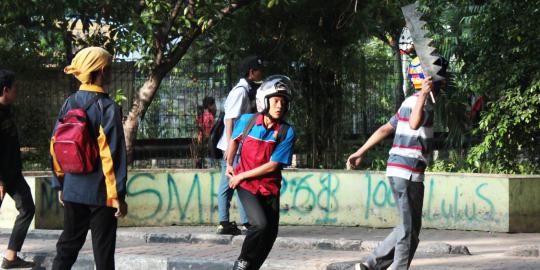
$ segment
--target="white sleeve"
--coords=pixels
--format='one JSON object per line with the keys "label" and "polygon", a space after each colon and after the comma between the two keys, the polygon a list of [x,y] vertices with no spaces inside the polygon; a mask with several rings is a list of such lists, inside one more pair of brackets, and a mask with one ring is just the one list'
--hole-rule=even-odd
{"label": "white sleeve", "polygon": [[235,87],[229,94],[226,100],[225,105],[225,114],[224,119],[229,119],[238,118],[244,113],[243,109],[245,106],[245,100],[249,98],[247,98],[247,92],[244,87]]}

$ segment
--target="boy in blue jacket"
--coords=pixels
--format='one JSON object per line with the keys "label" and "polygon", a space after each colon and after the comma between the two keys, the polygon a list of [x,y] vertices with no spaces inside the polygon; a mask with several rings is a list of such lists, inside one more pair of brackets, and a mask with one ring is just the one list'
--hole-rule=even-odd
{"label": "boy in blue jacket", "polygon": [[[60,113],[59,119],[65,115],[69,110],[80,107],[92,100],[86,112],[90,123],[90,134],[94,135],[99,151],[99,160],[97,160],[97,169],[92,172],[77,174],[64,172],[54,150],[54,136],[51,142],[51,156],[53,171],[53,188],[57,189],[60,203],[64,205],[64,229],[57,243],[57,254],[54,260],[52,270],[71,269],[85,240],[89,228],[92,232],[92,243],[97,270],[114,269],[114,258],[117,224],[117,218],[125,216],[127,212],[127,206],[125,202],[127,173],[127,158],[121,112],[120,107],[108,97],[104,88],[111,80],[111,72],[112,56],[104,49],[97,47],[89,47],[78,52],[70,65],[63,70],[67,74],[73,74],[81,83],[79,90],[68,98]],[[59,123],[55,124],[55,130]]]}

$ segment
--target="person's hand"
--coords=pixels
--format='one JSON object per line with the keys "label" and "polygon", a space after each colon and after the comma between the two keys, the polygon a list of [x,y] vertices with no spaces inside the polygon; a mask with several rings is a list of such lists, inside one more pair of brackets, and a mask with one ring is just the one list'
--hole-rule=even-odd
{"label": "person's hand", "polygon": [[4,197],[5,197],[6,191],[5,187],[3,183],[1,183],[0,186],[0,201],[3,201]]}
{"label": "person's hand", "polygon": [[235,189],[244,179],[243,180],[242,174],[240,174],[235,176],[234,176],[229,179],[229,186],[231,189]]}
{"label": "person's hand", "polygon": [[225,173],[226,177],[230,178],[234,177],[234,169],[231,165],[227,164]]}
{"label": "person's hand", "polygon": [[203,135],[202,130],[199,130],[196,141],[198,145],[199,144],[202,144],[203,140]]}
{"label": "person's hand", "polygon": [[127,203],[123,200],[119,200],[119,205],[116,212],[115,211],[115,216],[116,218],[120,218],[125,217],[128,213],[128,207]]}
{"label": "person's hand", "polygon": [[349,156],[349,157],[347,160],[347,169],[353,169],[360,165],[362,160],[362,155],[358,152],[356,152]]}
{"label": "person's hand", "polygon": [[63,192],[62,190],[58,190],[57,194],[58,196],[58,200],[61,205],[64,206],[63,196]]}
{"label": "person's hand", "polygon": [[423,80],[421,92],[423,93],[421,94],[428,94],[432,91],[433,87],[433,83],[432,78],[430,75]]}

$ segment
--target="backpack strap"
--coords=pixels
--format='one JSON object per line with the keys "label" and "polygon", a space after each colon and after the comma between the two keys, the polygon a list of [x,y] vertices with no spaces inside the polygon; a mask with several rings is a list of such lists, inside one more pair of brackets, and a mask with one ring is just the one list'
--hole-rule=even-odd
{"label": "backpack strap", "polygon": [[75,93],[74,93],[69,96],[67,101],[65,102],[68,104],[69,104],[71,109],[77,108],[81,108],[80,107],[76,100],[75,99]]}
{"label": "backpack strap", "polygon": [[[244,142],[252,128],[253,128],[260,113],[255,113],[257,114],[254,114],[245,127],[243,131],[242,139],[239,146],[238,153],[241,154],[242,147]],[[285,139],[289,129],[290,125],[286,122],[282,122],[276,138],[276,145],[283,141]]]}
{"label": "backpack strap", "polygon": [[[92,105],[97,101],[99,102],[99,100],[103,97],[109,96],[107,94],[103,93],[96,93],[92,98],[85,103],[83,107],[80,107],[76,101],[74,95],[75,97],[75,94],[71,94],[68,98],[63,106],[65,109],[65,106],[69,103],[71,106],[71,108],[79,108],[85,111],[86,112],[90,107]],[[65,117],[67,116],[68,111],[65,111],[63,115],[59,118],[59,122],[60,121]],[[97,137],[94,130],[90,128],[90,131],[93,137],[97,139]],[[98,102],[98,105],[101,110],[101,106]],[[81,120],[79,116],[74,116],[80,119]]]}
{"label": "backpack strap", "polygon": [[96,102],[103,96],[106,94],[96,93],[96,95],[94,96],[84,104],[81,108],[82,110],[86,111]]}
{"label": "backpack strap", "polygon": [[242,88],[247,92],[245,93],[249,93],[249,90],[246,86],[242,85],[236,85],[231,91],[238,88]]}
{"label": "backpack strap", "polygon": [[64,106],[68,103],[71,105],[71,108],[79,108],[85,111],[85,112],[97,101],[102,97],[107,96],[107,94],[101,93],[96,93],[93,97],[86,102],[83,106],[80,106],[76,101],[74,96],[76,95],[74,94],[70,95]]}
{"label": "backpack strap", "polygon": [[66,99],[63,104],[60,111],[59,119],[62,119],[64,114],[66,113],[66,107],[68,104],[72,104],[71,100],[73,95],[75,94],[70,94]]}
{"label": "backpack strap", "polygon": [[239,155],[241,155],[241,152],[244,142],[248,135],[251,130],[254,126],[258,117],[259,117],[260,113],[255,113],[257,114],[253,114],[253,115],[246,126],[245,127],[243,131],[242,138],[241,142],[240,143],[238,151]]}
{"label": "backpack strap", "polygon": [[[283,141],[286,137],[290,126],[288,123],[284,122],[283,121],[280,125],[280,128],[277,135],[276,140],[276,146]],[[283,169],[283,165],[281,163],[280,168]],[[275,148],[274,149],[275,151]]]}
{"label": "backpack strap", "polygon": [[278,132],[276,139],[276,145],[283,141],[286,137],[290,126],[288,123],[284,122],[282,122],[280,126],[280,130]]}

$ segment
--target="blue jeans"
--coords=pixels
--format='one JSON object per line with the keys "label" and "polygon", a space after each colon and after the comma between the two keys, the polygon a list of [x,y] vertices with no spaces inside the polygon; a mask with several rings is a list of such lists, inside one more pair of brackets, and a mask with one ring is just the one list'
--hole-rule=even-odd
{"label": "blue jeans", "polygon": [[[229,222],[229,215],[230,203],[233,196],[234,190],[229,188],[229,178],[225,175],[226,167],[226,161],[223,159],[221,159],[221,178],[218,193],[218,206],[219,222]],[[238,209],[240,216],[240,220],[241,224],[248,223],[248,219],[244,209],[241,202],[237,196],[237,201]],[[233,163],[234,168],[238,163],[239,156],[237,154]]]}

